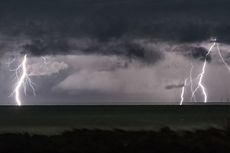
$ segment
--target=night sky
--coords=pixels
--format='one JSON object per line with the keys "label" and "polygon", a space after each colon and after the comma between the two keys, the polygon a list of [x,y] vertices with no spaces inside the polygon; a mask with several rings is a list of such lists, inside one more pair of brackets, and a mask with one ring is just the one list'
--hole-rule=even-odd
{"label": "night sky", "polygon": [[[15,74],[12,70],[20,63],[24,54],[28,54],[28,70],[35,85],[36,91],[35,97],[28,86],[27,96],[22,96],[23,104],[37,105],[42,104],[115,104],[142,104],[146,101],[150,104],[162,103],[179,104],[181,91],[184,84],[184,80],[189,77],[191,66],[193,65],[192,77],[196,88],[198,81],[197,77],[209,48],[213,44],[209,41],[213,37],[217,38],[224,60],[230,64],[230,1],[225,0],[150,0],[26,0],[0,0],[0,79],[1,83],[0,92],[0,104],[15,104],[14,97],[11,93],[14,89],[17,80]],[[215,47],[207,58],[207,68],[204,78],[204,84],[207,90],[209,102],[218,101],[229,102],[230,94],[230,73],[221,60]],[[190,87],[188,84],[185,88],[185,101],[192,101]],[[198,101],[204,100],[199,90],[196,96]]]}

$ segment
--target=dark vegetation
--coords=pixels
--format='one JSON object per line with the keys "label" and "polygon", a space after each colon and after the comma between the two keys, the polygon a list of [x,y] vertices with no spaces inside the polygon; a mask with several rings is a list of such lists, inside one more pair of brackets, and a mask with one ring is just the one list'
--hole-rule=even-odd
{"label": "dark vegetation", "polygon": [[27,133],[21,134],[0,134],[0,152],[3,153],[73,153],[145,153],[230,153],[230,129],[222,129],[210,128],[205,130],[185,131],[174,131],[167,127],[162,129],[159,131],[134,131],[112,130],[90,130],[84,129],[65,132],[60,135],[47,136],[45,135],[31,135]]}

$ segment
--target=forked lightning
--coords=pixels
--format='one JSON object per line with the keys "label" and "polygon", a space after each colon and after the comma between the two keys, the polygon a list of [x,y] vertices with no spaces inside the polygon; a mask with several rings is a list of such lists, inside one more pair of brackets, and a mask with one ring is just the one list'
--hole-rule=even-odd
{"label": "forked lightning", "polygon": [[[213,43],[206,54],[205,57],[204,61],[200,74],[199,73],[197,77],[198,79],[198,84],[194,91],[193,86],[193,81],[192,77],[193,65],[190,66],[192,66],[190,70],[190,83],[189,83],[191,88],[191,92],[192,94],[191,98],[192,102],[194,98],[195,101],[197,101],[196,96],[197,91],[200,89],[203,96],[203,101],[205,104],[208,100],[208,98],[207,89],[205,87],[204,82],[203,84],[205,78],[207,63],[207,58],[210,54],[215,46],[217,47],[218,53],[220,57],[221,60],[225,66],[228,70],[229,71],[230,71],[230,67],[224,59],[221,53],[221,51],[217,42],[216,38],[210,41],[213,42]],[[181,94],[181,98],[180,105],[182,105],[184,101],[184,91],[185,86],[183,86],[182,89]],[[187,78],[185,81],[185,85],[187,80]]]}
{"label": "forked lightning", "polygon": [[[16,86],[12,94],[16,95],[15,96],[15,100],[18,106],[21,106],[22,105],[21,94],[21,90],[23,87],[24,91],[25,96],[26,94],[26,87],[28,83],[29,85],[30,86],[32,90],[34,95],[35,95],[35,90],[33,86],[34,84],[31,80],[28,73],[27,62],[27,55],[24,55],[23,59],[20,65],[15,69],[16,77],[17,81]],[[20,74],[20,78],[19,76]]]}

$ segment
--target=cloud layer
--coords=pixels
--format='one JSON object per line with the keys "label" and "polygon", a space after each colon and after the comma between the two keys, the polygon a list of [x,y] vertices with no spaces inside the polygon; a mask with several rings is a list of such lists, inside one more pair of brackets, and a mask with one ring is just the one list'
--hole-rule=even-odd
{"label": "cloud layer", "polygon": [[[210,46],[210,37],[217,37],[225,60],[230,63],[229,43],[230,39],[230,22],[228,18],[230,2],[223,0],[208,0],[204,1],[196,0],[189,1],[181,0],[68,0],[41,0],[37,1],[25,0],[1,0],[0,5],[0,57],[1,61],[0,70],[0,81],[3,82],[0,91],[0,96],[7,100],[6,94],[11,92],[16,80],[14,75],[9,70],[7,59],[17,59],[12,65],[16,66],[20,61],[22,54],[28,54],[29,60],[28,66],[32,78],[35,82],[39,98],[35,99],[29,94],[23,99],[31,100],[39,104],[44,103],[61,104],[65,101],[76,104],[81,101],[111,101],[139,101],[175,102],[179,101],[184,79],[188,77],[192,63],[194,67],[193,78],[196,78],[202,64]],[[228,98],[229,93],[227,72],[215,48],[207,58],[208,62],[206,79],[204,83],[207,87],[210,101]],[[186,87],[185,100],[190,101],[190,95]],[[196,96],[201,99],[201,95]]]}
{"label": "cloud layer", "polygon": [[190,1],[178,0],[159,0],[155,1],[145,0],[112,0],[108,1],[104,0],[95,0],[91,1],[79,0],[56,0],[55,3],[51,0],[42,0],[34,2],[27,0],[23,0],[19,2],[16,0],[9,1],[0,1],[1,9],[1,22],[0,31],[9,35],[24,35],[29,37],[35,42],[41,39],[47,39],[51,42],[48,42],[52,47],[60,45],[58,48],[66,47],[65,39],[71,37],[89,37],[105,41],[114,38],[120,38],[125,36],[136,37],[146,37],[166,41],[195,42],[208,39],[212,36],[216,36],[224,42],[229,42],[230,38],[230,31],[228,30],[230,25],[227,14],[229,14],[229,8],[230,2],[223,0],[206,0],[205,2],[197,0]]}

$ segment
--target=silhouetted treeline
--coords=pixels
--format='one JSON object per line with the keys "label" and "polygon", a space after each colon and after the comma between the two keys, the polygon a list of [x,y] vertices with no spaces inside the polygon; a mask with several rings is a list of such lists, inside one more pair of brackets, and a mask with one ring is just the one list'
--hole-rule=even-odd
{"label": "silhouetted treeline", "polygon": [[27,133],[21,134],[0,134],[0,152],[3,153],[73,153],[230,153],[230,129],[224,129],[226,130],[221,129],[211,128],[206,130],[184,131],[174,131],[167,127],[162,129],[159,131],[134,131],[112,130],[97,130],[99,129],[91,130],[84,129],[80,130],[75,130],[63,133],[59,135],[50,136],[40,135],[31,135]]}

